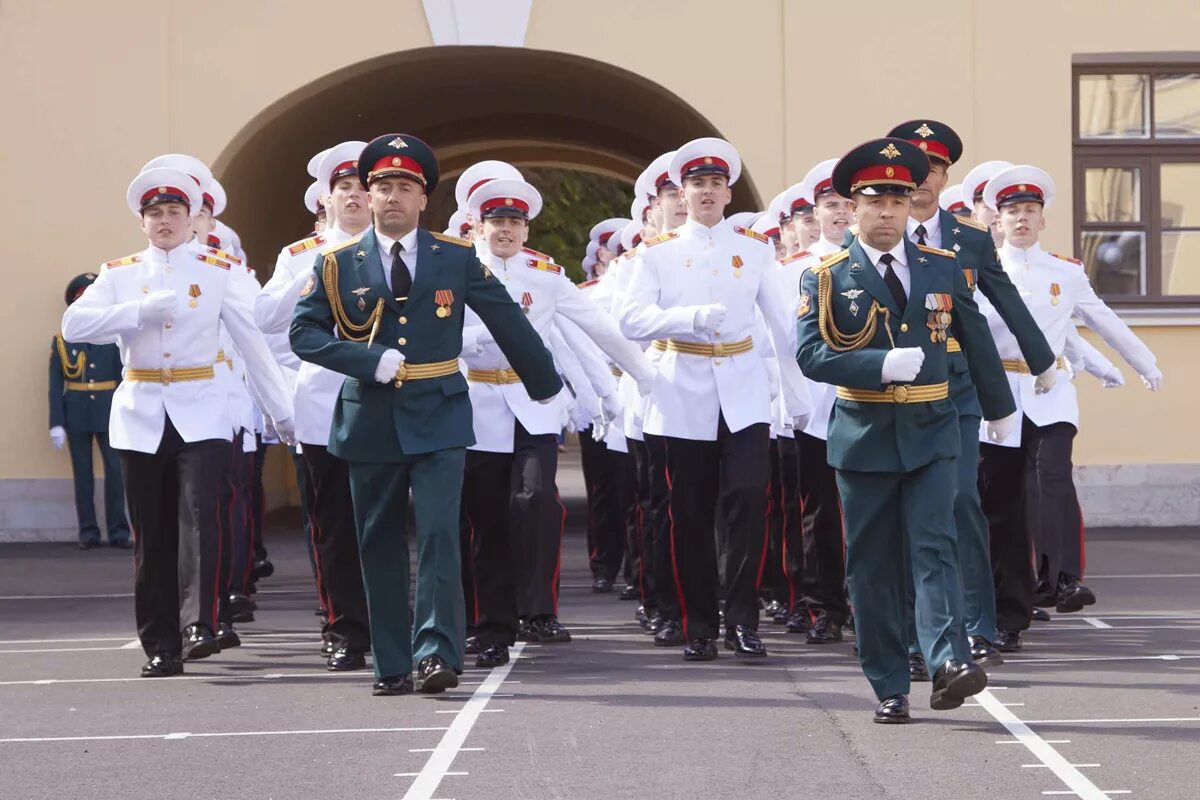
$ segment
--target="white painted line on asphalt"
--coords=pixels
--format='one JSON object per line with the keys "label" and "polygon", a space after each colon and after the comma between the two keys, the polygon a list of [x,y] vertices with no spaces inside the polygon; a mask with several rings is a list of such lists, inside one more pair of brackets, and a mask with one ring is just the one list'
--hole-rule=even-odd
{"label": "white painted line on asphalt", "polygon": [[[413,748],[408,751],[414,753],[431,753],[438,752],[441,748]],[[481,752],[485,751],[485,748],[479,747],[462,747],[456,751],[460,753],[465,752]]]}
{"label": "white painted line on asphalt", "polygon": [[[465,707],[462,709],[439,710],[434,713],[441,714],[458,714],[466,710]],[[480,709],[475,713],[503,713],[504,709]]]}
{"label": "white painted line on asphalt", "polygon": [[[120,599],[133,598],[133,592],[123,593],[69,594],[25,595],[8,595],[0,596],[0,601],[28,601],[51,600],[84,600],[107,599]],[[316,594],[312,589],[264,589],[256,592],[256,594],[271,595]]]}
{"label": "white painted line on asphalt", "polygon": [[89,647],[67,648],[49,648],[27,649],[0,650],[0,655],[19,654],[71,653],[85,652],[116,651],[123,649],[120,645],[113,647]]}
{"label": "white painted line on asphalt", "polygon": [[471,696],[455,718],[405,794],[402,800],[433,800],[433,794],[452,765],[457,754],[463,745],[482,712],[487,711],[487,706],[493,695],[497,693],[525,649],[525,643],[517,643],[510,649],[511,659],[509,663],[493,670]]}
{"label": "white painted line on asphalt", "polygon": [[65,644],[95,642],[123,642],[128,641],[128,635],[116,637],[91,637],[81,638],[47,639],[9,640],[0,640],[0,645],[18,645],[41,644]]}
{"label": "white painted line on asphalt", "polygon": [[[161,683],[175,681],[234,681],[291,679],[298,678],[308,679],[363,678],[363,673],[355,671],[349,672],[324,672],[272,673],[227,675],[221,674],[185,675],[166,678],[146,679],[137,676],[127,677],[97,678],[32,679],[24,680],[0,681],[0,686],[45,686],[61,684],[115,683],[136,683],[140,685],[153,686]],[[460,681],[460,686],[474,686],[482,682],[473,681]],[[506,683],[515,684],[520,680],[513,680]]]}
{"label": "white painted line on asphalt", "polygon": [[[999,703],[999,705],[1006,707],[1023,707],[1025,703],[1016,702],[1012,703]],[[963,707],[982,707],[982,703],[972,702],[965,702]]]}
{"label": "white painted line on asphalt", "polygon": [[[398,773],[394,774],[394,777],[417,777],[422,773],[416,772],[407,772],[405,773]],[[451,771],[443,773],[444,776],[466,776],[470,773],[463,771]]]}
{"label": "white painted line on asphalt", "polygon": [[1104,622],[1100,619],[1095,617],[1082,617],[1082,621],[1097,629],[1113,629],[1113,626]]}
{"label": "white painted line on asphalt", "polygon": [[327,729],[217,732],[195,733],[177,732],[161,734],[115,735],[59,737],[42,737],[8,738],[0,739],[0,744],[21,743],[45,743],[158,739],[163,740],[178,740],[192,738],[249,737],[343,734],[446,731],[447,727],[418,726],[413,727]]}
{"label": "white painted line on asphalt", "polygon": [[1038,760],[1052,770],[1057,777],[1075,794],[1084,800],[1106,800],[1106,794],[1102,792],[1050,745],[996,699],[987,689],[976,695],[981,706],[1015,738],[1021,742]]}
{"label": "white painted line on asphalt", "polygon": [[1086,662],[1131,661],[1175,661],[1197,659],[1200,655],[1188,655],[1182,656],[1170,654],[1148,656],[1088,656],[1033,659],[1018,659],[1006,658],[1006,663],[1015,664],[1025,664],[1029,665]]}
{"label": "white painted line on asphalt", "polygon": [[125,650],[141,649],[141,643],[139,639],[134,639],[122,645],[120,649]]}
{"label": "white painted line on asphalt", "polygon": [[[1024,744],[1020,740],[1014,739],[1008,739],[1006,740],[1000,740],[994,742],[998,745],[1005,744]],[[1045,743],[1050,744],[1069,744],[1072,740],[1060,740],[1044,739]]]}
{"label": "white painted line on asphalt", "polygon": [[[1092,616],[1099,619],[1125,621],[1152,620],[1200,620],[1200,616],[1193,612],[1182,612],[1177,614],[1119,614]],[[1080,620],[1082,617],[1067,615],[1055,616],[1045,624],[1069,622]]]}
{"label": "white painted line on asphalt", "polygon": [[[1071,764],[1070,766],[1077,768],[1092,768],[1102,766],[1098,763],[1083,763],[1081,764]],[[1048,765],[1039,763],[1037,764],[1023,764],[1021,768],[1047,768]]]}
{"label": "white painted line on asphalt", "polygon": [[[1078,795],[1078,793],[1074,791],[1064,790],[1054,790],[1052,791],[1042,791],[1042,795]],[[1131,790],[1097,790],[1100,792],[1100,796],[1124,794],[1131,794]]]}
{"label": "white painted line on asphalt", "polygon": [[1162,718],[1110,718],[1088,719],[1059,719],[1029,720],[1025,724],[1034,725],[1093,724],[1136,723],[1177,723],[1200,722],[1200,717],[1166,717]]}
{"label": "white painted line on asphalt", "polygon": [[1200,573],[1160,573],[1158,574],[1130,574],[1088,575],[1086,580],[1103,579],[1159,579],[1182,578],[1200,578]]}

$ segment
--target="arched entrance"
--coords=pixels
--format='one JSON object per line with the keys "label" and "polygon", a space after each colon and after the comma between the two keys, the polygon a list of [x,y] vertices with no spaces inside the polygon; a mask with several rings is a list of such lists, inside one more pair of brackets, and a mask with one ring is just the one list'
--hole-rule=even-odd
{"label": "arched entrance", "polygon": [[[453,183],[458,173],[477,160],[496,157],[521,166],[551,166],[592,171],[632,183],[643,166],[662,152],[699,136],[721,136],[710,122],[668,89],[611,64],[562,53],[512,48],[450,46],[404,51],[355,64],[293,91],[257,115],[226,147],[214,164],[231,200],[225,219],[240,232],[243,245],[265,281],[271,268],[269,259],[282,245],[307,233],[309,220],[300,202],[309,179],[303,168],[313,153],[336,142],[400,130],[420,136],[434,147],[442,164],[443,179],[424,224],[440,230],[453,207]],[[751,177],[745,173],[736,190],[733,211],[757,208],[761,203]]]}

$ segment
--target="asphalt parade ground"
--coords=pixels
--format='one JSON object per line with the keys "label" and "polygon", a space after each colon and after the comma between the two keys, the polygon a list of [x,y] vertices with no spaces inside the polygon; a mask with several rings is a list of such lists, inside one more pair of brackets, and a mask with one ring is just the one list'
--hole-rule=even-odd
{"label": "asphalt parade ground", "polygon": [[267,531],[276,574],[259,585],[257,620],[239,626],[244,646],[187,666],[177,679],[139,679],[143,657],[133,629],[131,555],[123,550],[78,551],[70,544],[0,544],[0,799],[9,800],[116,798],[370,798],[516,798],[592,800],[615,798],[884,798],[934,800],[1065,797],[1185,800],[1200,794],[1200,530],[1096,530],[1089,532],[1087,581],[1100,599],[1085,615],[1058,615],[1027,633],[1025,650],[990,672],[991,688],[955,712],[928,710],[929,684],[917,684],[911,696],[915,723],[904,727],[872,724],[873,698],[852,654],[852,640],[817,648],[765,621],[762,627],[771,658],[753,665],[736,661],[725,652],[711,664],[684,664],[678,650],[655,648],[633,621],[634,604],[591,592],[579,513],[573,513],[564,544],[560,616],[575,636],[570,644],[517,646],[509,667],[483,672],[469,663],[460,688],[440,696],[371,697],[371,672],[328,673],[323,665],[312,581],[301,537],[285,516]]}

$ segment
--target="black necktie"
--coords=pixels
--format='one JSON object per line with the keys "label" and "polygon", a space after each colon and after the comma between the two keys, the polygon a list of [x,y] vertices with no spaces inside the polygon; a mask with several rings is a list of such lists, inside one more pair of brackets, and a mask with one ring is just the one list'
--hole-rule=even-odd
{"label": "black necktie", "polygon": [[916,228],[914,232],[917,237],[917,244],[922,245],[927,245],[926,237],[927,233],[925,226],[923,224],[919,224]]}
{"label": "black necktie", "polygon": [[907,298],[901,281],[893,267],[894,257],[889,253],[885,253],[880,257],[879,262],[885,265],[884,281],[900,309],[902,314],[906,308]]}
{"label": "black necktie", "polygon": [[401,257],[403,247],[400,242],[396,240],[391,249],[393,260],[391,268],[391,285],[394,297],[401,302],[407,299],[412,286],[412,277],[408,267]]}

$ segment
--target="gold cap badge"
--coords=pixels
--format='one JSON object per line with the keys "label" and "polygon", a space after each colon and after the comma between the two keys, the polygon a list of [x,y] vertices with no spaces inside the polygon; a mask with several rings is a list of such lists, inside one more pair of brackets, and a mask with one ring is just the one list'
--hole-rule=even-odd
{"label": "gold cap badge", "polygon": [[915,133],[923,138],[926,138],[934,134],[934,132],[926,123],[922,123],[922,125],[917,129],[916,129]]}
{"label": "gold cap badge", "polygon": [[900,150],[892,143],[890,141],[885,148],[880,151],[880,154],[889,159],[898,158],[901,154]]}

